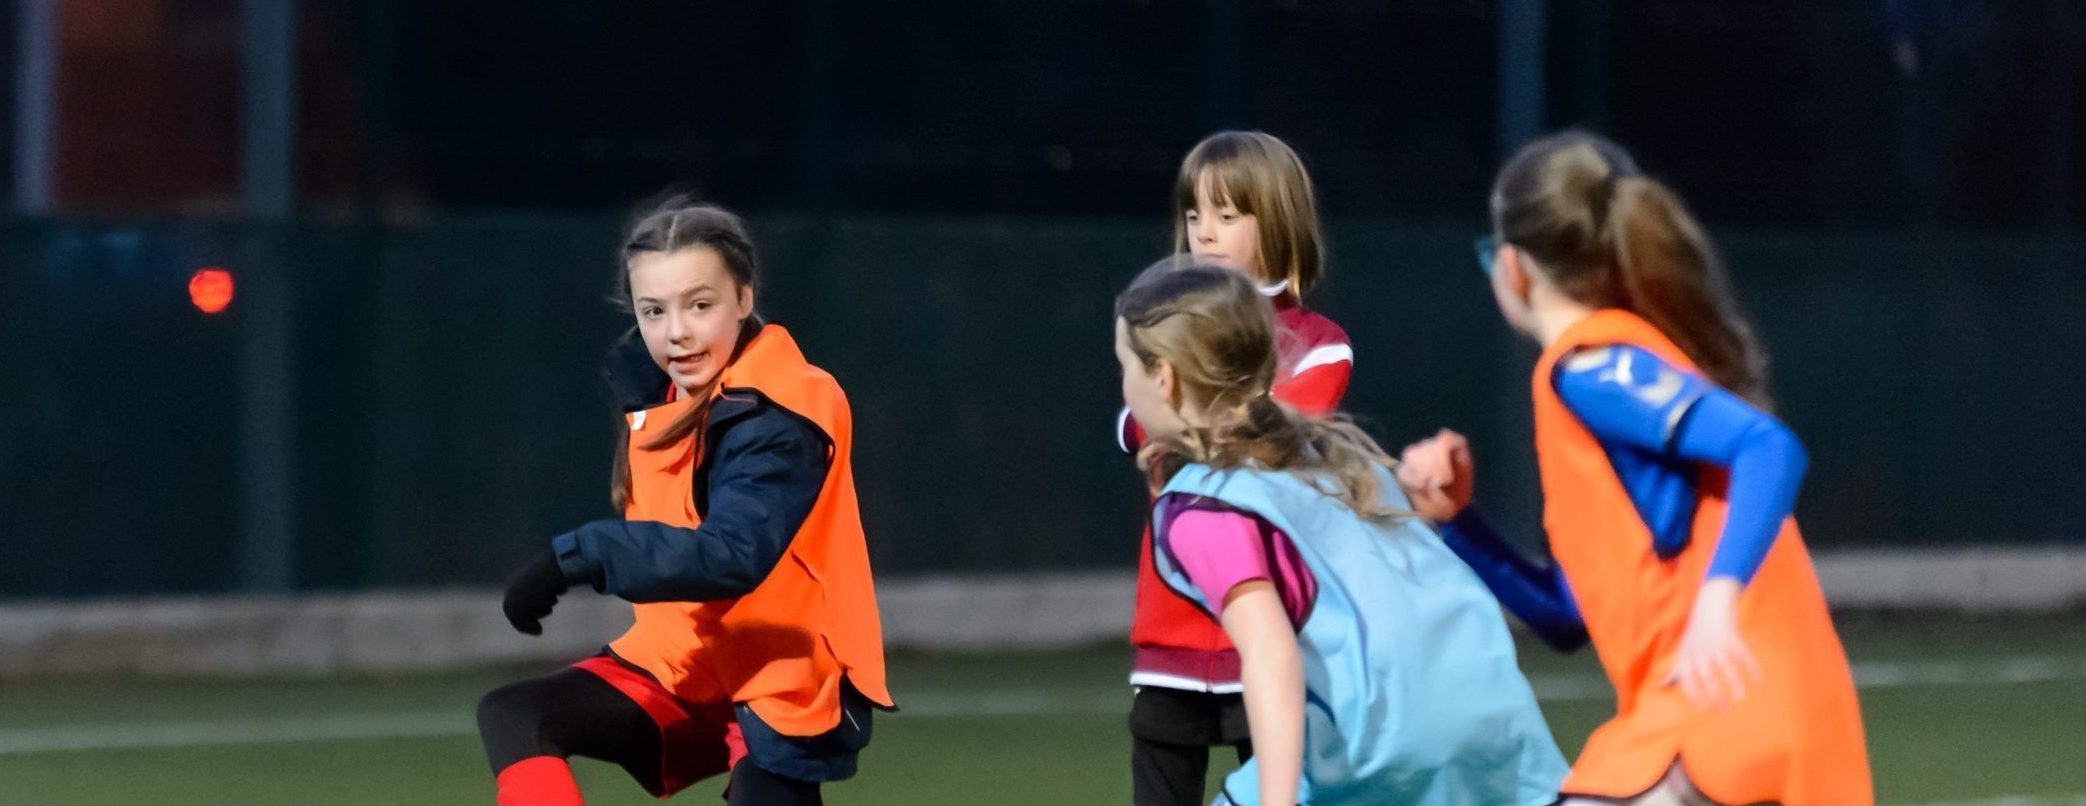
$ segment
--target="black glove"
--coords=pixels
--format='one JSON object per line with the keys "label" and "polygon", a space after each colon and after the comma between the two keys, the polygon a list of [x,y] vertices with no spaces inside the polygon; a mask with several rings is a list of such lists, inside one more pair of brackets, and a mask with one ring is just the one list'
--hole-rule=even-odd
{"label": "black glove", "polygon": [[542,631],[541,619],[551,613],[559,596],[568,589],[568,582],[554,551],[546,549],[540,556],[521,569],[509,582],[503,601],[503,612],[516,631],[531,635],[540,635]]}

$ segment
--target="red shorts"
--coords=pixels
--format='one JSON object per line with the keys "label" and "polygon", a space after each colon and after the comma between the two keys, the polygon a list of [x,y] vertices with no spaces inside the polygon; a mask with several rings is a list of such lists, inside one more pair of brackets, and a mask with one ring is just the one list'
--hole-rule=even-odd
{"label": "red shorts", "polygon": [[596,675],[640,706],[660,729],[661,760],[656,776],[639,776],[639,783],[654,797],[665,798],[701,780],[730,771],[747,753],[740,728],[729,702],[721,702],[713,706],[693,706],[674,696],[650,676],[625,666],[608,655],[600,655],[575,663],[574,667]]}

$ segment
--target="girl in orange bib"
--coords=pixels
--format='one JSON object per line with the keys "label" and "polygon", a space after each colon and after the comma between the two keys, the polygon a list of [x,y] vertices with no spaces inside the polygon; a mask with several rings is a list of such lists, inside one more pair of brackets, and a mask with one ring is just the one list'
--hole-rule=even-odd
{"label": "girl in orange bib", "polygon": [[851,414],[834,378],[807,362],[788,332],[754,314],[758,263],[745,225],[728,211],[675,198],[637,220],[625,241],[620,299],[628,301],[637,326],[611,352],[607,373],[628,427],[617,455],[612,495],[624,517],[588,523],[551,541],[511,582],[503,607],[516,629],[534,635],[568,586],[581,585],[634,602],[634,625],[600,654],[552,675],[503,686],[481,700],[478,718],[502,806],[582,802],[565,759],[579,754],[621,764],[650,794],[663,798],[702,778],[729,772],[728,804],[818,804],[821,783],[850,777],[869,738],[871,709],[888,709],[880,626],[851,469]]}
{"label": "girl in orange bib", "polygon": [[1873,802],[1862,724],[1851,675],[1803,540],[1790,513],[1806,460],[1800,442],[1767,411],[1765,359],[1741,316],[1707,239],[1675,194],[1640,172],[1623,149],[1593,135],[1569,131],[1528,144],[1503,166],[1490,200],[1495,231],[1478,249],[1499,307],[1509,324],[1544,345],[1532,382],[1546,530],[1554,568],[1521,559],[1469,508],[1471,459],[1462,438],[1450,431],[1407,449],[1400,477],[1421,513],[1441,521],[1445,538],[1512,610],[1552,644],[1569,649],[1590,639],[1617,694],[1617,714],[1590,736],[1563,787],[1566,804],[1864,806]]}

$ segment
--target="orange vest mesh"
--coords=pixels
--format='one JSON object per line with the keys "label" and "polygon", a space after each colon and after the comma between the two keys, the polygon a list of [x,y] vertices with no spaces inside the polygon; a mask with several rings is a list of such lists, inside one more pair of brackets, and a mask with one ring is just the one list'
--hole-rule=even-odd
{"label": "orange vest mesh", "polygon": [[[788,332],[775,324],[764,327],[724,372],[720,393],[750,389],[817,426],[832,442],[831,462],[816,504],[774,570],[751,592],[734,600],[635,604],[635,624],[610,646],[618,655],[648,671],[678,697],[694,703],[743,702],[780,734],[810,737],[830,730],[840,722],[840,687],[843,675],[866,697],[887,707],[893,703],[886,687],[880,622],[851,467],[852,419],[844,394],[829,374],[807,363]],[[624,517],[693,528],[701,523],[692,501],[697,460],[694,437],[655,451],[641,447],[697,402],[686,398],[629,415],[631,495]]]}
{"label": "orange vest mesh", "polygon": [[1739,628],[1765,675],[1749,687],[1745,699],[1724,713],[1699,711],[1664,680],[1726,518],[1728,476],[1722,468],[1705,468],[1697,480],[1699,500],[1689,544],[1677,557],[1662,562],[1650,549],[1653,539],[1596,439],[1564,405],[1551,384],[1556,363],[1579,347],[1614,344],[1642,346],[1683,371],[1698,372],[1687,356],[1651,324],[1627,311],[1601,310],[1575,324],[1546,349],[1533,375],[1536,442],[1545,501],[1544,520],[1550,546],[1573,591],[1602,665],[1617,694],[1617,714],[1590,736],[1563,788],[1572,793],[1625,798],[1645,791],[1678,759],[1701,792],[1726,805],[1773,802],[1796,806],[1864,806],[1873,802],[1862,724],[1852,677],[1795,519],[1785,522],[1763,564],[1740,598]]}

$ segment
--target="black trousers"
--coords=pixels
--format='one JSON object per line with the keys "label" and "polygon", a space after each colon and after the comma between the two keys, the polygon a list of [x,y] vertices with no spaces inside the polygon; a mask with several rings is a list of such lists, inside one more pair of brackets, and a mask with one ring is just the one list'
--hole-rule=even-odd
{"label": "black trousers", "polygon": [[1234,749],[1241,764],[1253,755],[1242,694],[1215,694],[1142,686],[1135,693],[1129,722],[1132,736],[1133,803],[1137,806],[1206,806],[1204,785],[1208,774],[1211,747],[1228,746]]}
{"label": "black trousers", "polygon": [[[598,676],[578,668],[567,668],[545,676],[516,682],[493,690],[479,701],[477,724],[494,774],[521,760],[539,756],[566,758],[577,755],[610,762],[619,765],[651,793],[663,788],[662,750],[659,725],[637,704]],[[726,796],[727,806],[819,806],[823,803],[819,783],[796,780],[770,773],[746,758],[732,769]]]}

